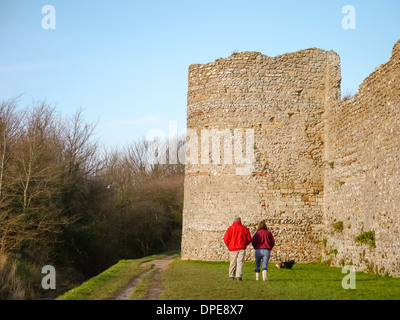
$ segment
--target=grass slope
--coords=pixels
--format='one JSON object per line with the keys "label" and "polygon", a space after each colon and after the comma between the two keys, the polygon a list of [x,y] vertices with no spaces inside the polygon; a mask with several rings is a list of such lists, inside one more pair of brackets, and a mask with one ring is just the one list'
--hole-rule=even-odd
{"label": "grass slope", "polygon": [[160,255],[156,255],[145,257],[140,259],[126,260],[122,260],[102,273],[88,280],[80,286],[73,289],[58,297],[57,300],[105,300],[110,299],[114,296],[130,282],[133,278],[150,269],[152,265],[148,265],[145,267],[141,266],[141,263],[155,259],[165,258],[166,254],[162,254]]}

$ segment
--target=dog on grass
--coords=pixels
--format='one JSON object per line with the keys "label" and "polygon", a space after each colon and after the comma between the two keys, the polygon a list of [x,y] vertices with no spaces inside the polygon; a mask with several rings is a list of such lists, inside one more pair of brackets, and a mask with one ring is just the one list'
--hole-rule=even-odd
{"label": "dog on grass", "polygon": [[288,260],[290,261],[281,262],[277,263],[276,266],[279,269],[292,269],[292,268],[295,263],[295,261],[293,260]]}

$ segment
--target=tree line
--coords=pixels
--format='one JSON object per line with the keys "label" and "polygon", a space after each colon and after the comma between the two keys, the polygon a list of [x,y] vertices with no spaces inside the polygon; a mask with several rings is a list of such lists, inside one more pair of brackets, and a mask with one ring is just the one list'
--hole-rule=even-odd
{"label": "tree line", "polygon": [[40,268],[49,264],[56,268],[60,277],[69,278],[71,283],[59,281],[60,290],[99,273],[121,259],[137,258],[151,254],[180,248],[183,198],[184,165],[179,163],[174,165],[153,163],[149,157],[151,143],[143,138],[135,141],[121,149],[103,148],[95,137],[96,124],[84,122],[82,109],[70,116],[62,117],[55,108],[44,101],[34,102],[22,110],[18,105],[18,98],[1,101],[0,108],[0,299],[31,298],[40,295]]}

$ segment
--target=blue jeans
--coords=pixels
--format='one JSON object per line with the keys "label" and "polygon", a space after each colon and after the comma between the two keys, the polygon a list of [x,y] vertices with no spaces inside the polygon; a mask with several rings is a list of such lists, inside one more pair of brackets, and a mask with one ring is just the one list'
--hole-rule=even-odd
{"label": "blue jeans", "polygon": [[270,250],[268,249],[256,249],[255,256],[255,272],[258,273],[260,272],[260,265],[262,259],[262,270],[268,270],[268,262],[270,258]]}

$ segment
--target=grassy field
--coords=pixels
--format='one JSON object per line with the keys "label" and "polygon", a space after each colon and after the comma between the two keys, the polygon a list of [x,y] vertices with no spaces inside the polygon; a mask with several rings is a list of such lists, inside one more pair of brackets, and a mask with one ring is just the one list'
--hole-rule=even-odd
{"label": "grassy field", "polygon": [[[164,290],[159,299],[164,300],[400,300],[400,278],[383,277],[378,275],[356,272],[356,289],[342,289],[342,280],[347,274],[342,274],[342,268],[330,267],[318,263],[300,264],[295,264],[292,270],[282,269],[277,269],[273,263],[269,263],[268,282],[255,281],[254,262],[245,262],[243,277],[243,281],[229,280],[228,275],[229,262],[218,262],[184,261],[178,258],[169,264],[167,271],[163,272],[161,286]],[[97,276],[59,297],[58,300],[104,300],[111,299],[135,277],[150,269],[152,265],[140,266],[142,262],[163,258],[167,254],[161,254],[133,260],[123,260]],[[145,296],[154,274],[154,269],[145,275],[137,285],[129,299],[134,300],[140,300]]]}
{"label": "grassy field", "polygon": [[342,289],[342,279],[347,275],[341,273],[342,268],[330,267],[318,263],[300,264],[295,264],[292,270],[282,269],[277,269],[274,264],[269,263],[268,282],[255,281],[254,262],[246,262],[244,268],[243,281],[229,280],[228,275],[229,262],[215,262],[183,261],[178,259],[171,263],[163,275],[163,282],[164,292],[160,299],[187,300],[371,300],[400,300],[400,279],[356,272],[356,289]]}

